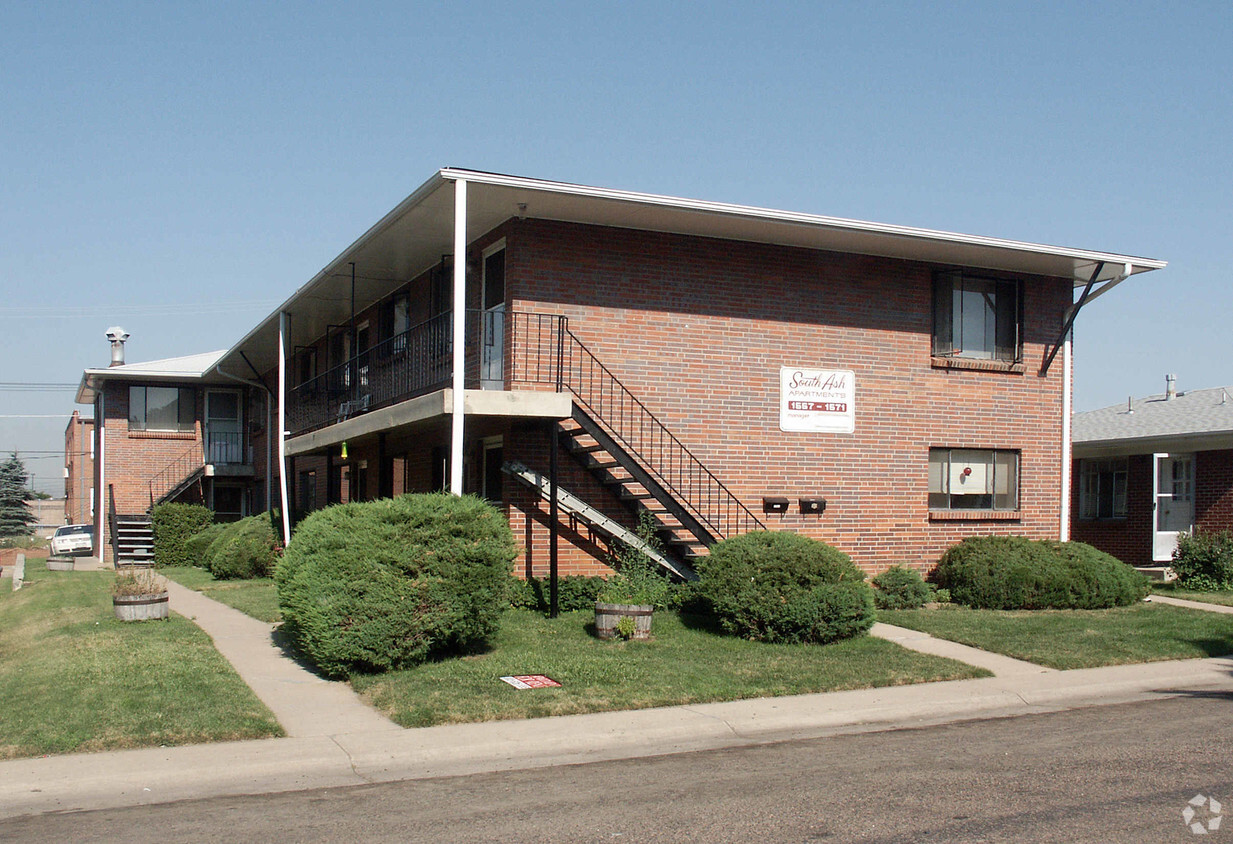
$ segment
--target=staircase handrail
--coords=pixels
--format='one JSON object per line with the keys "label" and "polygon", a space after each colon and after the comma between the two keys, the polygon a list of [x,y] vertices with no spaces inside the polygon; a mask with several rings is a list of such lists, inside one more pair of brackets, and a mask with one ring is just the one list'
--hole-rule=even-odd
{"label": "staircase handrail", "polygon": [[627,388],[569,328],[567,316],[559,315],[516,313],[512,315],[515,332],[524,323],[528,332],[541,332],[544,320],[556,322],[553,365],[544,368],[539,360],[532,362],[516,357],[514,363],[531,370],[531,380],[543,379],[552,371],[557,392],[569,391],[591,416],[608,430],[616,441],[641,463],[719,539],[766,527],[713,472],[711,472],[693,453],[650,409]]}
{"label": "staircase handrail", "polygon": [[148,484],[149,489],[150,511],[161,498],[190,476],[205,467],[205,457],[202,443],[195,443],[192,447],[178,456],[165,467],[149,479]]}

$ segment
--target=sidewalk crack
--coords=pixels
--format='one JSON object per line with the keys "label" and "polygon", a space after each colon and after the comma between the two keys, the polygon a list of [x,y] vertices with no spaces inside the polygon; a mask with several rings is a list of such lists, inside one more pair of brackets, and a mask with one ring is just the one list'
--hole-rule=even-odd
{"label": "sidewalk crack", "polygon": [[332,734],[326,737],[337,746],[345,755],[347,759],[349,767],[356,778],[367,784],[371,784],[377,781],[362,774],[357,767],[352,753]]}

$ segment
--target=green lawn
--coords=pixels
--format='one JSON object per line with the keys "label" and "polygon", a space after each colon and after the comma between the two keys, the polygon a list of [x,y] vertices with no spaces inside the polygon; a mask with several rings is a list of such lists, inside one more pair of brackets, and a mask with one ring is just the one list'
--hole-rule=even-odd
{"label": "green lawn", "polygon": [[259,578],[248,580],[217,580],[206,570],[194,567],[166,567],[159,569],[159,573],[186,587],[200,592],[213,599],[230,606],[258,620],[274,623],[281,620],[275,584],[272,578]]}
{"label": "green lawn", "polygon": [[1158,604],[1142,603],[1127,607],[1104,610],[1001,611],[970,609],[950,604],[937,609],[878,611],[880,621],[925,632],[931,635],[1059,669],[1067,669],[1164,660],[1216,656],[1233,653],[1233,616]]}
{"label": "green lawn", "polygon": [[[727,637],[682,620],[675,612],[656,611],[651,642],[600,641],[591,634],[594,612],[564,613],[556,621],[524,609],[506,612],[500,634],[488,653],[433,663],[387,674],[352,678],[357,691],[396,722],[409,727],[605,711],[818,692],[988,676],[988,672],[952,661],[916,653],[882,640],[865,637],[825,646],[769,645]],[[519,691],[498,680],[502,675],[545,674],[562,683],[562,687]]]}
{"label": "green lawn", "polygon": [[1188,590],[1177,587],[1173,584],[1155,584],[1152,591],[1165,596],[1226,606],[1233,606],[1233,591],[1226,591],[1208,592]]}
{"label": "green lawn", "polygon": [[113,576],[110,572],[49,572],[27,569],[28,580],[20,591],[12,592],[7,581],[0,597],[0,758],[267,737],[284,734],[277,722],[213,646],[208,636],[185,618],[175,615],[167,621],[125,623],[115,620],[109,591]]}

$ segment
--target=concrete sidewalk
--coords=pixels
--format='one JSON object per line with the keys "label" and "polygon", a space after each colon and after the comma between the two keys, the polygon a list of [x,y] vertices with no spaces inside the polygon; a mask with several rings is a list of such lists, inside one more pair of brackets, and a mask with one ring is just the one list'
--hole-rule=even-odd
{"label": "concrete sidewalk", "polygon": [[235,668],[240,676],[270,709],[290,737],[310,737],[357,733],[382,734],[403,729],[363,703],[346,683],[326,680],[302,665],[277,643],[274,632],[275,625],[260,621],[169,580],[170,603],[174,611],[191,619],[212,638],[217,649]]}

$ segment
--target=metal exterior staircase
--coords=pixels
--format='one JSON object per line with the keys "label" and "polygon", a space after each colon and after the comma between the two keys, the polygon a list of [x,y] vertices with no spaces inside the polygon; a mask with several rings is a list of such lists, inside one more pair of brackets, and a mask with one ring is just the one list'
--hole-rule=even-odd
{"label": "metal exterior staircase", "polygon": [[139,566],[152,566],[154,561],[152,524],[150,516],[145,514],[117,514],[114,518],[114,544],[116,565]]}

